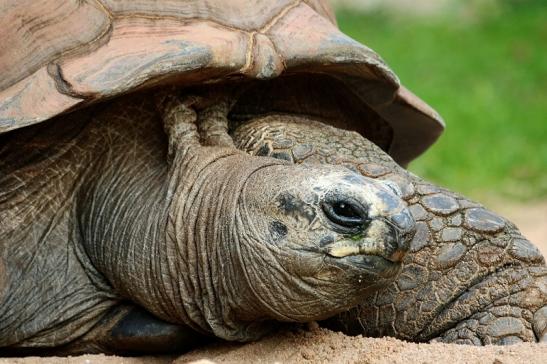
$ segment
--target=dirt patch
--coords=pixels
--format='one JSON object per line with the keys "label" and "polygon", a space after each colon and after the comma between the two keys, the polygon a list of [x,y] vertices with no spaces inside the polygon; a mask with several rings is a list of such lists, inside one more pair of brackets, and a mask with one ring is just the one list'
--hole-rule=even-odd
{"label": "dirt patch", "polygon": [[361,363],[380,364],[387,363],[402,364],[415,363],[434,364],[450,362],[456,364],[462,363],[495,364],[525,363],[530,364],[547,363],[547,344],[521,344],[510,346],[494,346],[478,347],[443,344],[418,344],[405,342],[391,338],[380,339],[359,337],[351,337],[324,329],[315,329],[311,331],[286,332],[272,336],[258,342],[241,345],[233,344],[217,344],[200,349],[177,358],[131,358],[109,357],[101,355],[88,355],[70,358],[44,358],[8,359],[0,360],[0,364],[9,363],[34,364],[54,363],[69,364],[92,364],[97,363],[120,364],[132,364],[151,363],[155,364],[172,363],[178,364],[191,363],[199,364],[224,363]]}

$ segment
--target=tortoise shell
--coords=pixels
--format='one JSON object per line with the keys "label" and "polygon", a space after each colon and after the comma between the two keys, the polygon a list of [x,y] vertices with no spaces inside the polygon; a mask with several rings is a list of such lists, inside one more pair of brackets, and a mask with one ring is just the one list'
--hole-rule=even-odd
{"label": "tortoise shell", "polygon": [[[46,0],[38,2],[27,0],[4,0],[1,4],[2,44],[0,54],[0,133],[42,122],[58,115],[103,100],[145,88],[173,83],[185,86],[236,80],[279,80],[282,84],[287,76],[304,75],[330,78],[339,87],[346,88],[354,99],[388,126],[387,140],[382,147],[398,162],[404,165],[426,150],[441,134],[444,124],[436,112],[402,86],[396,76],[375,52],[345,35],[337,29],[334,15],[325,0],[111,0]],[[363,133],[359,123],[374,123],[368,115],[348,127]]]}

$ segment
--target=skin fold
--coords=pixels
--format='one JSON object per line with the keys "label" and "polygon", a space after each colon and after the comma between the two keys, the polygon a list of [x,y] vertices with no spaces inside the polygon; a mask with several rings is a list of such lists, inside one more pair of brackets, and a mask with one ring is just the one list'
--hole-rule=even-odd
{"label": "skin fold", "polygon": [[358,304],[367,296],[390,283],[400,270],[402,259],[415,232],[415,222],[395,185],[370,178],[340,166],[296,165],[283,160],[251,156],[236,149],[227,133],[226,103],[219,102],[213,109],[197,99],[166,92],[133,96],[0,136],[0,348],[49,348],[69,345],[63,353],[113,351],[117,348],[139,348],[186,339],[193,343],[188,330],[231,340],[244,341],[257,339],[283,322],[305,322],[324,319]]}
{"label": "skin fold", "polygon": [[338,129],[307,118],[287,115],[270,115],[251,120],[238,127],[233,133],[236,146],[252,155],[269,156],[290,161],[297,164],[318,164],[341,165],[368,177],[391,181],[398,185],[417,224],[417,232],[411,243],[409,254],[404,258],[402,272],[396,281],[361,302],[359,306],[326,321],[323,325],[352,334],[361,334],[369,336],[392,336],[413,341],[436,341],[477,345],[518,343],[524,341],[546,341],[547,331],[547,270],[544,259],[538,249],[522,236],[512,223],[476,203],[457,194],[423,180],[398,165],[382,150],[357,133]]}

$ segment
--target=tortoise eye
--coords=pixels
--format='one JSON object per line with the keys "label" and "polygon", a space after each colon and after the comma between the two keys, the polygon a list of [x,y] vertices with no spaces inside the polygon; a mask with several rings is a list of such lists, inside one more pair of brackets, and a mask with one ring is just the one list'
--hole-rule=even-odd
{"label": "tortoise eye", "polygon": [[357,206],[354,202],[345,200],[336,200],[334,201],[329,201],[322,203],[323,210],[327,218],[336,225],[353,230],[359,228],[363,228],[367,221],[367,213],[361,206]]}

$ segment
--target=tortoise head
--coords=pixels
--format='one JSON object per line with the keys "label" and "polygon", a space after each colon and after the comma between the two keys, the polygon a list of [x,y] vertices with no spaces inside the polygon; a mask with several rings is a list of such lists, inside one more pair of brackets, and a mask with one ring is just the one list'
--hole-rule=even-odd
{"label": "tortoise head", "polygon": [[342,167],[274,165],[256,170],[248,179],[241,192],[237,207],[235,229],[238,235],[237,241],[241,272],[261,314],[277,320],[302,322],[329,317],[335,313],[352,307],[375,288],[384,286],[396,276],[400,269],[402,259],[414,234],[415,224],[396,187],[386,182],[369,179]]}

